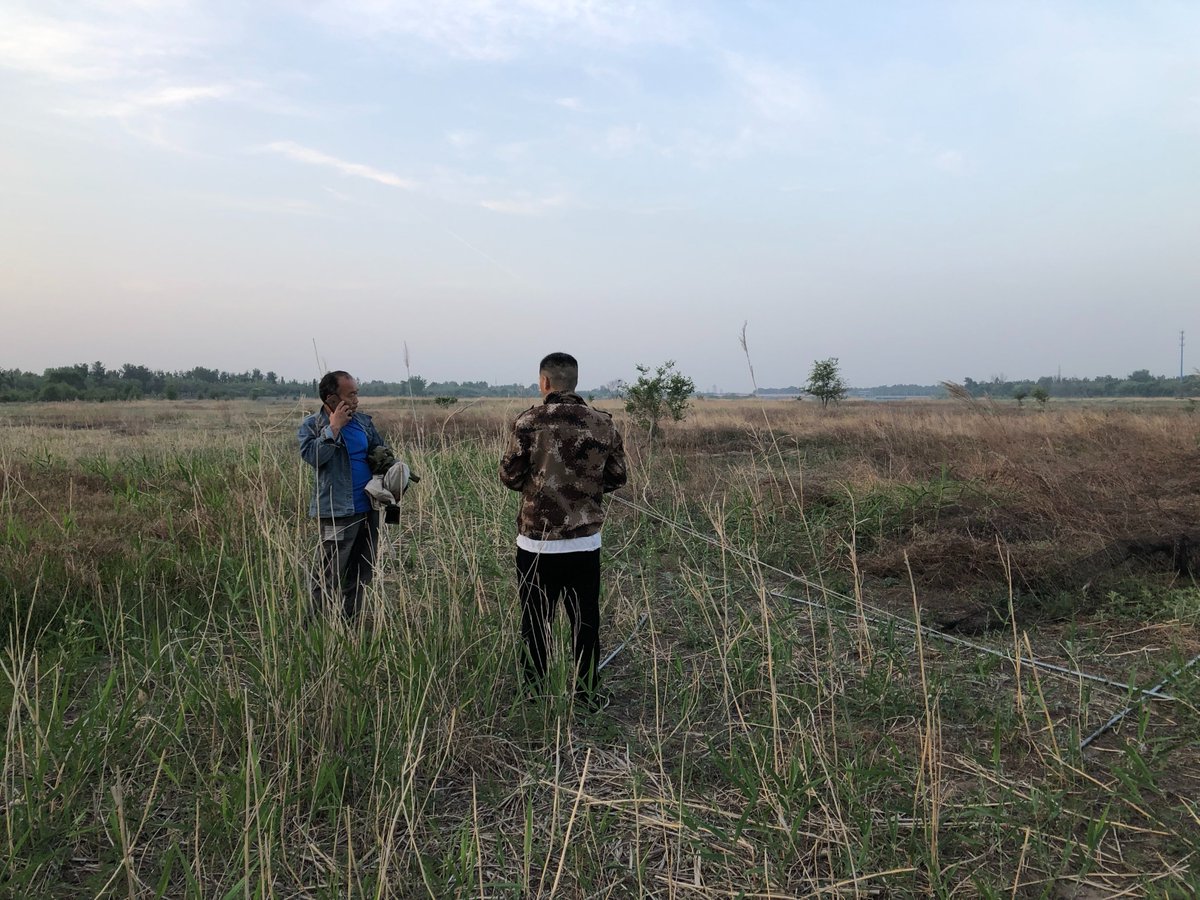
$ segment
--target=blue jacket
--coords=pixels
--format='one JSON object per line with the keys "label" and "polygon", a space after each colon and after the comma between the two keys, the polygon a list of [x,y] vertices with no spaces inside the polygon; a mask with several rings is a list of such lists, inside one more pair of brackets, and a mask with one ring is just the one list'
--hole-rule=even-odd
{"label": "blue jacket", "polygon": [[[326,410],[323,406],[320,411],[305,418],[298,430],[300,457],[315,469],[316,475],[309,511],[310,516],[325,518],[344,518],[354,515],[350,458],[341,433],[334,437]],[[368,455],[373,448],[384,443],[368,415],[356,411],[351,418],[360,425],[368,437]]]}

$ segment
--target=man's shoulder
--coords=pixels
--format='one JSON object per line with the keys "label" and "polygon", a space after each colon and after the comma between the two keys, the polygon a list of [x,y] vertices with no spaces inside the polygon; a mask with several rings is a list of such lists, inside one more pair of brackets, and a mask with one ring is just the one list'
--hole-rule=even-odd
{"label": "man's shoulder", "polygon": [[615,429],[611,415],[604,411],[582,404],[560,404],[547,416],[547,424],[553,428],[601,433]]}
{"label": "man's shoulder", "polygon": [[611,413],[585,403],[575,404],[569,406],[572,415],[583,421],[595,422],[605,424],[611,424],[613,418]]}
{"label": "man's shoulder", "polygon": [[514,424],[516,428],[528,427],[536,423],[545,407],[544,404],[533,404],[516,417]]}

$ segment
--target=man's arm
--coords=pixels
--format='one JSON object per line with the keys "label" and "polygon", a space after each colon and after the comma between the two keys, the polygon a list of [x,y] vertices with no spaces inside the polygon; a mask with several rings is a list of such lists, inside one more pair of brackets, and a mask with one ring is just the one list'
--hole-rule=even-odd
{"label": "man's arm", "polygon": [[298,431],[299,448],[301,458],[316,469],[330,460],[340,447],[345,446],[339,431],[336,435],[329,424],[321,427],[321,420],[318,415],[304,420]]}
{"label": "man's arm", "polygon": [[613,433],[614,437],[612,449],[606,461],[603,476],[603,491],[606,493],[614,491],[625,485],[627,481],[627,472],[625,454],[620,433],[614,429]]}
{"label": "man's arm", "polygon": [[508,488],[518,491],[522,490],[528,482],[530,473],[530,433],[515,426],[507,449],[500,461],[499,476],[502,483]]}

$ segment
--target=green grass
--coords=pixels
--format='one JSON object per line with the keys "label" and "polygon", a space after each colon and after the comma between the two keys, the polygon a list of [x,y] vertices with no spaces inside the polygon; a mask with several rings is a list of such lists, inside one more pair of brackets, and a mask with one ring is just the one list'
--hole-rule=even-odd
{"label": "green grass", "polygon": [[[1169,724],[1149,705],[1099,756],[1078,754],[1078,738],[1126,700],[970,653],[769,597],[770,587],[795,588],[741,558],[615,505],[605,535],[604,641],[611,647],[647,612],[650,618],[606,674],[617,702],[599,717],[572,708],[561,626],[551,699],[531,706],[519,701],[512,540],[515,499],[494,478],[500,439],[432,441],[407,456],[424,479],[406,498],[402,524],[385,532],[388,549],[361,625],[302,624],[313,532],[305,517],[307,482],[287,433],[252,435],[207,450],[156,443],[71,458],[47,447],[5,451],[13,470],[0,497],[5,730],[0,885],[11,896],[255,897],[803,896],[883,889],[889,896],[1050,896],[1080,880],[1181,896],[1196,886],[1191,863],[1200,843],[1184,760],[1200,734],[1195,677],[1179,685]],[[949,476],[797,513],[770,453],[750,456],[701,504],[693,466],[666,446],[633,473],[650,504],[763,559],[853,592],[836,540],[864,521],[888,533],[978,494]],[[1162,603],[1186,613],[1195,599],[1183,588]],[[1111,606],[1111,615],[1142,616],[1143,607]],[[1012,651],[1011,632],[988,638]]]}

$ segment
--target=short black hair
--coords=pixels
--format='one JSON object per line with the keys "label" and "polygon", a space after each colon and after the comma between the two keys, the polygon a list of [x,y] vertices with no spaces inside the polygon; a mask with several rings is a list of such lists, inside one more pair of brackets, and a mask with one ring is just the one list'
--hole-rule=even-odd
{"label": "short black hair", "polygon": [[574,391],[578,383],[578,362],[572,355],[561,352],[555,352],[544,357],[539,366],[539,374],[544,374],[547,378],[552,389],[560,391]]}
{"label": "short black hair", "polygon": [[341,370],[334,370],[326,373],[321,379],[318,386],[319,398],[323,404],[329,396],[338,396],[340,388],[340,382],[342,378],[352,378],[348,372]]}

